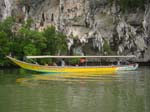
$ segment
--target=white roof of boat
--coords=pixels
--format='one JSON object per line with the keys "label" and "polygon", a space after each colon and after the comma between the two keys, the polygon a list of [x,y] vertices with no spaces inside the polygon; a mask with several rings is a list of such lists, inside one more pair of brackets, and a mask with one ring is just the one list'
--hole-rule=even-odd
{"label": "white roof of boat", "polygon": [[43,56],[27,56],[25,57],[29,59],[33,58],[31,59],[36,58],[134,58],[137,56],[133,55],[128,55],[126,56],[122,55],[118,55],[114,56],[116,55],[112,56],[62,56],[64,55],[58,56],[47,55]]}

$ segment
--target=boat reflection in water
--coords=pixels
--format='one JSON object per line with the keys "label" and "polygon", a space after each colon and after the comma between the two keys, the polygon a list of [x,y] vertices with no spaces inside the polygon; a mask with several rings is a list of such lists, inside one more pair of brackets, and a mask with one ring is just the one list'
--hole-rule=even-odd
{"label": "boat reflection in water", "polygon": [[[50,73],[44,74],[46,73],[42,74],[32,74],[29,76],[30,75],[26,75],[26,77],[22,78],[18,78],[16,81],[17,83],[26,84],[30,82],[39,81],[61,81],[68,82],[72,81],[71,82],[77,81],[81,82],[80,81],[90,82],[88,81],[97,81],[102,80],[107,77],[107,78],[109,77],[110,78],[115,76],[116,74],[116,72],[107,72],[101,73],[103,72],[99,73],[93,72],[91,73]],[[30,77],[27,77],[28,76]]]}
{"label": "boat reflection in water", "polygon": [[117,80],[118,81],[122,81],[128,79],[126,78],[131,78],[132,81],[132,77],[134,77],[133,73],[134,74],[139,74],[142,72],[138,71],[128,71],[108,72],[104,71],[106,72],[100,73],[96,72],[84,73],[45,73],[39,74],[41,73],[37,74],[39,73],[33,74],[24,74],[25,77],[19,78],[16,79],[16,82],[21,84],[26,85],[31,84],[31,86],[34,82],[34,84],[40,82],[53,82],[51,81],[60,82],[108,82]]}

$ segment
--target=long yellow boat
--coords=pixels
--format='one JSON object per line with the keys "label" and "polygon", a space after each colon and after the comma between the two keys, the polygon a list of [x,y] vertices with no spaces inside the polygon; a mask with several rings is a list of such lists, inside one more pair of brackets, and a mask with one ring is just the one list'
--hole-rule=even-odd
{"label": "long yellow boat", "polygon": [[[6,57],[8,58],[13,62],[22,68],[24,68],[24,69],[38,72],[49,73],[89,73],[96,72],[101,74],[102,73],[106,73],[104,72],[109,73],[118,71],[127,70],[136,70],[138,68],[138,64],[127,65],[117,66],[112,65],[108,66],[47,66],[43,65],[33,64],[18,60],[9,56]],[[55,56],[58,58],[80,58],[81,56],[58,56],[59,57]],[[83,56],[81,57],[88,57],[86,58],[97,57],[101,57],[99,56]],[[30,58],[42,58],[44,57],[27,57]],[[50,56],[48,57],[52,57],[54,56]],[[49,58],[47,57],[46,57],[45,58]]]}

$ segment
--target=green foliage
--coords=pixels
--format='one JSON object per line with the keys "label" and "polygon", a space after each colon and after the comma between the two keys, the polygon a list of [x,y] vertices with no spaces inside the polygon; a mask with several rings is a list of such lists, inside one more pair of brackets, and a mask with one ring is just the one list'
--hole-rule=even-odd
{"label": "green foliage", "polygon": [[30,44],[28,44],[24,46],[23,51],[25,55],[36,55],[37,50],[35,46],[36,45]]}
{"label": "green foliage", "polygon": [[69,64],[73,65],[78,64],[80,59],[78,58],[72,58],[70,59],[69,60]]}
{"label": "green foliage", "polygon": [[114,0],[108,0],[109,3],[113,3]]}
{"label": "green foliage", "polygon": [[4,54],[7,54],[9,51],[9,43],[7,38],[8,38],[6,33],[3,31],[1,31],[0,34],[0,52]]}
{"label": "green foliage", "polygon": [[66,52],[67,50],[66,36],[64,34],[57,31],[56,30],[54,26],[50,26],[52,27],[47,27],[49,28],[45,29],[43,33],[44,37],[46,37],[47,41],[47,49],[45,49],[49,52],[46,52],[52,55],[55,55],[57,53]]}
{"label": "green foliage", "polygon": [[24,5],[25,4],[25,0],[19,0],[18,3],[19,1],[20,5]]}
{"label": "green foliage", "polygon": [[66,53],[67,51],[67,45],[66,38],[68,37],[61,32],[57,32],[56,38],[58,39],[56,39],[57,45],[57,49],[61,51],[62,53]]}
{"label": "green foliage", "polygon": [[31,26],[33,22],[33,19],[32,18],[28,18],[26,22],[25,20],[24,26],[23,24],[24,27],[29,29]]}
{"label": "green foliage", "polygon": [[7,33],[8,34],[12,34],[11,29],[14,24],[14,21],[12,17],[8,17],[2,22],[0,22],[0,31],[3,31]]}
{"label": "green foliage", "polygon": [[31,44],[29,45],[32,46],[30,45],[35,46],[36,50],[36,54],[35,52],[34,55],[37,54],[41,54],[42,51],[45,47],[46,49],[46,39],[41,32],[35,31],[36,30],[31,30],[27,28],[23,28],[25,27],[21,28],[18,32],[18,36],[21,40],[20,39],[21,47],[24,48],[24,46]]}
{"label": "green foliage", "polygon": [[128,7],[129,0],[120,0],[119,4],[122,11],[124,12],[128,9],[129,5]]}
{"label": "green foliage", "polygon": [[43,65],[52,65],[53,62],[52,59],[48,58],[46,59],[40,59],[38,62]]}
{"label": "green foliage", "polygon": [[105,39],[104,42],[103,48],[104,52],[106,52],[108,54],[112,54],[112,52],[111,48],[109,44]]}
{"label": "green foliage", "polygon": [[5,32],[1,31],[0,34],[0,65],[8,64],[6,63],[9,61],[5,60],[5,55],[7,55],[8,54],[10,49],[9,50],[10,46],[9,48],[9,43],[7,38],[7,34]]}
{"label": "green foliage", "polygon": [[[13,54],[11,55],[15,56],[20,59],[23,59],[24,56],[29,55],[43,55],[45,54],[50,55],[54,55],[60,53],[66,53],[67,51],[66,35],[63,34],[63,33],[56,31],[55,27],[53,26],[47,28],[42,32],[40,32],[36,30],[31,30],[31,25],[33,22],[33,20],[32,19],[28,19],[19,29],[14,32],[12,30],[14,23],[13,19],[10,17],[8,18],[2,22],[0,22],[0,61],[0,65],[5,65],[8,63],[8,59],[3,58],[9,54]],[[44,64],[47,63],[47,64],[52,63],[52,60],[48,59],[44,59],[44,60],[37,61]]]}
{"label": "green foliage", "polygon": [[[55,27],[51,26],[53,27],[47,27],[49,28],[45,29],[43,33],[44,37],[46,37],[47,43],[47,45],[46,52],[47,50],[46,54],[55,54],[56,52],[56,48],[58,47],[54,45],[58,44],[56,42],[56,38],[55,40],[56,34]],[[44,54],[45,54],[45,53],[44,52]]]}
{"label": "green foliage", "polygon": [[10,41],[12,38],[12,33],[11,29],[14,23],[13,19],[10,17],[6,18],[3,22],[0,22],[0,54],[1,56],[0,61],[0,65],[3,65],[8,63],[6,59],[5,61],[5,55],[8,55],[10,51],[11,45],[11,41]]}
{"label": "green foliage", "polygon": [[132,10],[136,10],[137,8],[144,9],[144,6],[146,2],[146,0],[108,0],[111,4],[115,1],[116,1],[116,4],[117,2],[120,6],[122,12],[124,12]]}

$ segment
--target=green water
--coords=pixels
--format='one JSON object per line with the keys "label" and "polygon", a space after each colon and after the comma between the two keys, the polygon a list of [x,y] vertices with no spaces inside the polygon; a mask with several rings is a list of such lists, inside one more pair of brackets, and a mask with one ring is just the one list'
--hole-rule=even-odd
{"label": "green water", "polygon": [[107,75],[108,76],[98,76],[76,77],[68,77],[50,76],[40,75],[21,73],[20,74],[20,70],[14,69],[16,70],[0,70],[0,112],[149,112],[150,110],[150,67],[142,67],[137,71],[120,73]]}

